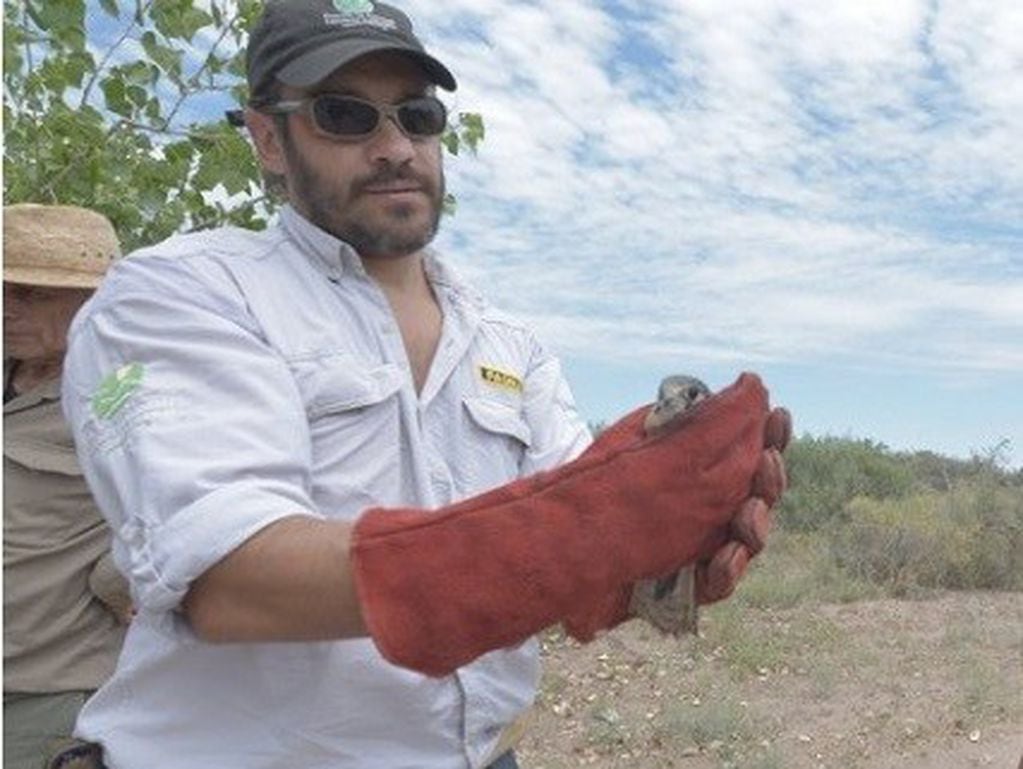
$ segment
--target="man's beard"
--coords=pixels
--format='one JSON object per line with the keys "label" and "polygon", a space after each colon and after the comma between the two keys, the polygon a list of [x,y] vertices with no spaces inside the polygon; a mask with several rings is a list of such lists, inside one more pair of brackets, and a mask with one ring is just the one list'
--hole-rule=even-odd
{"label": "man's beard", "polygon": [[[322,229],[348,244],[362,256],[403,256],[417,252],[431,242],[438,230],[445,190],[445,179],[441,169],[438,186],[406,169],[388,165],[376,173],[351,181],[346,190],[334,185],[301,156],[290,136],[285,134],[284,148],[291,173],[290,192],[301,202],[310,221]],[[360,218],[351,218],[346,209],[368,187],[392,182],[398,180],[412,180],[430,197],[431,215],[425,225],[411,230],[385,222],[374,224]],[[416,215],[416,207],[406,204],[396,204],[389,212],[389,218],[399,220],[399,224]]]}

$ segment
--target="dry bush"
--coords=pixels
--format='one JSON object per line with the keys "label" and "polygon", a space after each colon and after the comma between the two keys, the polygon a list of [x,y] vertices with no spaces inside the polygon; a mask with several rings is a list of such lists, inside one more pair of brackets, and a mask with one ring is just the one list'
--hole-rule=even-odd
{"label": "dry bush", "polygon": [[982,482],[959,484],[946,493],[925,492],[899,498],[881,500],[859,497],[847,503],[844,522],[833,538],[833,552],[840,566],[858,578],[881,584],[898,596],[919,588],[978,589],[1023,589],[1023,493],[1017,488]]}

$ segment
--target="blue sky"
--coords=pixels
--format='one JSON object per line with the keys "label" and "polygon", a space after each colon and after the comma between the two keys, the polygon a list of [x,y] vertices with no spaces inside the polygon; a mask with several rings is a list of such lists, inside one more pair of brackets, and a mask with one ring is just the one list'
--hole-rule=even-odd
{"label": "blue sky", "polygon": [[449,183],[461,203],[438,241],[457,266],[501,305],[529,319],[563,359],[582,411],[591,421],[606,420],[651,397],[662,374],[691,372],[720,387],[744,370],[756,370],[796,418],[797,432],[875,439],[897,449],[927,449],[962,457],[1012,441],[1006,458],[1023,465],[1023,7],[1012,0],[917,1],[673,0],[550,3],[407,0],[421,34],[460,78],[454,107],[483,113],[488,133],[479,158],[449,162]]}
{"label": "blue sky", "polygon": [[437,244],[462,273],[506,309],[528,319],[563,361],[583,414],[591,421],[609,420],[653,396],[662,375],[687,371],[721,387],[746,369],[760,372],[777,402],[793,411],[798,433],[868,438],[898,449],[927,449],[963,458],[1010,441],[1003,455],[1015,467],[1023,464],[1023,7],[1017,0],[691,0],[522,2],[486,0],[400,0],[429,48],[449,65],[461,83],[449,106],[483,114],[488,134],[478,157],[448,158],[449,187],[459,198],[458,214],[446,220]]}

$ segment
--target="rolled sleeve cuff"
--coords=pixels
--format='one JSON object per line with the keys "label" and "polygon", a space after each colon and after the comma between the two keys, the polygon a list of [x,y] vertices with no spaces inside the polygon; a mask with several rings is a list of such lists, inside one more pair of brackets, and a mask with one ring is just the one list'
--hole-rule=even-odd
{"label": "rolled sleeve cuff", "polygon": [[241,482],[217,489],[176,513],[171,519],[152,527],[132,518],[119,532],[130,554],[131,579],[137,602],[149,612],[162,612],[176,609],[193,581],[258,532],[278,520],[299,515],[322,519],[308,499],[294,493],[294,489],[278,488],[255,482]]}

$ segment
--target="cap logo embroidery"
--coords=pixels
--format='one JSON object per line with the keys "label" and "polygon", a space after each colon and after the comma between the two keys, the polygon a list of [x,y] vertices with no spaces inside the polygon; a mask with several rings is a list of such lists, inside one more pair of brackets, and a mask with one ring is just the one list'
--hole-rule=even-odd
{"label": "cap logo embroidery", "polygon": [[128,399],[140,387],[144,373],[144,368],[141,363],[134,362],[123,366],[103,379],[93,396],[91,402],[92,410],[99,418],[104,419],[110,418],[119,411]]}
{"label": "cap logo embroidery", "polygon": [[398,29],[398,24],[392,19],[375,12],[375,4],[370,0],[333,0],[332,4],[338,13],[323,13],[324,23],[331,26],[340,26],[345,28],[367,26],[390,32]]}
{"label": "cap logo embroidery", "polygon": [[346,14],[368,14],[373,12],[374,6],[370,0],[333,0],[333,6],[339,13]]}
{"label": "cap logo embroidery", "polygon": [[514,392],[522,392],[523,386],[521,379],[507,372],[494,368],[486,366],[479,366],[479,373],[483,381],[497,388],[507,390]]}

